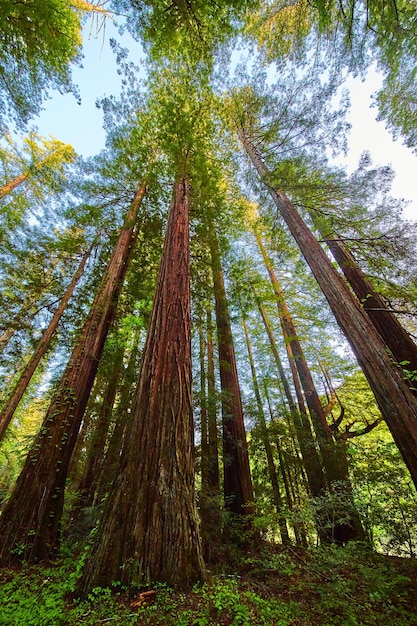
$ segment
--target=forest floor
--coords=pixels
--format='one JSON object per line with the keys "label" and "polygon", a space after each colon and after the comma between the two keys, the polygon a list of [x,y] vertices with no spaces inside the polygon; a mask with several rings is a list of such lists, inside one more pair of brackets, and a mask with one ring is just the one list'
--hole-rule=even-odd
{"label": "forest floor", "polygon": [[358,544],[343,548],[329,547],[311,550],[263,544],[262,549],[256,554],[247,553],[237,566],[229,570],[223,565],[221,572],[213,573],[209,584],[197,586],[187,593],[177,593],[163,584],[127,592],[124,588],[106,589],[96,588],[87,601],[77,603],[70,600],[70,593],[77,576],[73,559],[70,555],[46,567],[25,566],[0,571],[0,624],[9,626],[102,625],[221,626],[417,626],[417,560],[385,556],[371,552]]}

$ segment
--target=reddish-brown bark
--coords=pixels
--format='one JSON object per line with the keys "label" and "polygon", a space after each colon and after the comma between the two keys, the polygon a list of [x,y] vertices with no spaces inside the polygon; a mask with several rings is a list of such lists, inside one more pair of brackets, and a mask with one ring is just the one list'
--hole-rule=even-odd
{"label": "reddish-brown bark", "polygon": [[[320,461],[316,449],[307,445],[307,441],[312,441],[313,437],[309,420],[306,411],[298,377],[293,359],[288,354],[292,375],[295,379],[293,384],[297,394],[298,408],[295,400],[292,394],[288,380],[280,358],[276,342],[267,313],[254,289],[258,306],[268,337],[271,349],[283,387],[285,396],[290,411],[290,415],[285,417],[290,431],[294,439],[294,454],[298,461],[298,452],[296,448],[295,436],[300,447],[303,447],[302,457],[304,463],[308,465],[310,478],[307,479],[307,483],[311,482],[310,488],[311,494],[316,489],[318,494],[324,486],[324,479]],[[303,470],[301,463],[298,463],[298,469]],[[290,344],[286,344],[287,350],[291,348]],[[269,401],[268,393],[266,388],[266,393]],[[316,478],[317,476],[317,483],[315,488]],[[305,422],[303,426],[303,419]]]}
{"label": "reddish-brown bark", "polygon": [[232,513],[248,517],[252,513],[253,493],[250,470],[243,411],[233,342],[227,300],[221,264],[219,246],[216,234],[213,227],[210,237],[210,246],[214,289],[220,372],[223,434],[224,495],[226,508]]}
{"label": "reddish-brown bark", "polygon": [[276,275],[259,234],[255,235],[276,297],[277,307],[298,403],[299,412],[295,411],[293,417],[309,485],[312,495],[316,496],[321,495],[326,484],[322,468],[322,464],[316,449],[314,439],[304,401],[305,397],[313,422],[317,428],[318,434],[325,441],[330,433],[325,420],[321,403],[319,398],[296,331],[292,318],[287,307]]}
{"label": "reddish-brown bark", "polygon": [[[260,236],[256,234],[257,241],[263,257],[271,282],[276,297],[278,312],[292,372],[300,409],[300,419],[304,433],[309,438],[300,445],[308,448],[308,457],[310,464],[313,459],[318,460],[311,434],[302,398],[304,394],[320,451],[325,474],[324,478],[330,490],[338,489],[340,493],[344,493],[347,507],[344,516],[346,522],[339,522],[336,515],[332,517],[333,522],[326,526],[321,533],[323,539],[328,533],[330,539],[342,543],[354,539],[365,539],[359,516],[354,506],[351,485],[349,477],[347,464],[342,463],[339,457],[339,447],[333,439],[332,432],[326,420],[328,408],[322,405],[299,339],[294,323],[287,306],[281,287]],[[317,489],[319,474],[314,474],[314,489]],[[302,390],[298,386],[298,378]],[[316,491],[315,496],[320,495]]]}
{"label": "reddish-brown bark", "polygon": [[322,248],[284,192],[273,187],[267,183],[269,173],[260,155],[243,129],[239,128],[238,133],[243,145],[259,174],[267,186],[272,199],[287,225],[325,296],[338,324],[352,348],[376,398],[379,407],[408,468],[413,481],[417,488],[417,402],[386,353],[385,344],[345,282],[333,265]]}
{"label": "reddish-brown bark", "polygon": [[203,500],[205,495],[208,491],[208,422],[207,399],[206,369],[205,360],[205,348],[204,329],[200,320],[199,329],[199,342],[200,352],[199,356],[200,366],[200,402],[201,456],[201,494]]}
{"label": "reddish-brown bark", "polygon": [[[342,240],[328,236],[325,240],[338,264],[370,319],[389,349],[395,362],[403,365],[403,369],[417,376],[417,346],[399,321],[394,313],[388,310],[386,304],[380,294],[375,290],[365,274],[358,265],[353,255],[346,247]],[[404,378],[415,396],[417,394],[417,381],[410,378]]]}
{"label": "reddish-brown bark", "polygon": [[251,370],[253,386],[257,405],[257,409],[258,423],[260,428],[262,441],[265,451],[272,490],[272,499],[278,514],[278,525],[280,532],[282,544],[291,544],[286,519],[282,516],[283,504],[279,482],[267,426],[263,408],[263,404],[259,388],[255,365],[247,324],[244,317],[243,325],[249,361]]}
{"label": "reddish-brown bark", "polygon": [[0,198],[5,196],[10,193],[25,181],[29,176],[29,172],[24,172],[16,177],[12,180],[0,187]]}
{"label": "reddish-brown bark", "polygon": [[207,401],[208,423],[208,486],[212,494],[217,496],[220,492],[219,450],[217,416],[217,409],[215,379],[214,350],[213,338],[212,317],[210,305],[207,310]]}
{"label": "reddish-brown bark", "polygon": [[68,527],[74,526],[80,518],[81,510],[87,507],[91,507],[93,503],[99,475],[104,459],[104,454],[109,431],[113,408],[115,401],[123,366],[123,350],[119,347],[114,356],[112,372],[110,374],[104,394],[102,403],[87,451],[87,460],[80,479],[75,489],[77,495],[71,511]]}
{"label": "reddish-brown bark", "polygon": [[109,492],[117,470],[120,454],[131,417],[130,412],[132,406],[135,393],[134,385],[137,379],[139,352],[141,347],[139,342],[141,331],[139,328],[135,335],[132,349],[127,366],[124,372],[117,405],[112,416],[113,425],[106,452],[99,469],[95,474],[93,482],[96,482],[94,497],[92,504],[95,506],[100,505]]}
{"label": "reddish-brown bark", "polygon": [[7,399],[0,413],[0,440],[2,440],[9,425],[13,417],[15,411],[26,390],[39,363],[48,350],[52,339],[58,327],[59,322],[66,308],[75,288],[83,273],[87,261],[95,244],[95,241],[84,255],[75,273],[48,326],[44,332],[29,361],[25,367],[16,385]]}
{"label": "reddish-brown bark", "polygon": [[292,413],[297,410],[296,404],[292,394],[288,380],[284,370],[275,339],[265,308],[254,290],[259,311],[261,315],[264,326],[268,336],[270,346],[280,378],[284,390],[284,394],[288,404],[289,409]]}
{"label": "reddish-brown bark", "polygon": [[54,394],[41,428],[33,444],[11,496],[0,519],[0,562],[7,563],[23,559],[29,562],[46,559],[54,554],[59,544],[59,534],[66,478],[72,453],[110,325],[114,317],[117,299],[125,274],[130,254],[137,214],[146,189],[145,182],[136,193],[91,309],[58,387]]}
{"label": "reddish-brown bark", "polygon": [[190,290],[189,245],[189,183],[185,176],[175,183],[150,325],[145,346],[137,391],[133,409],[132,427],[126,438],[117,475],[111,491],[92,552],[77,590],[78,595],[84,596],[95,586],[106,586],[118,579],[125,583],[160,581],[178,588],[189,588],[196,582],[205,578],[205,567],[202,559],[195,503],[194,476],[193,426],[191,396]]}

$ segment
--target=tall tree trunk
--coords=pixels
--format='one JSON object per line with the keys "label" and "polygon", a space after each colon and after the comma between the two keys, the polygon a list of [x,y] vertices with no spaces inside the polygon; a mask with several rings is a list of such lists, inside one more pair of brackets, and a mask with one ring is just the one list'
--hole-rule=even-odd
{"label": "tall tree trunk", "polygon": [[[371,283],[358,265],[353,255],[346,247],[342,240],[329,236],[324,239],[329,247],[333,255],[363,307],[368,316],[391,352],[393,358],[398,364],[402,364],[403,369],[412,373],[417,377],[417,346],[394,314],[388,310],[386,304],[380,294],[375,291]],[[417,396],[417,380],[405,379],[413,394]]]}
{"label": "tall tree trunk", "polygon": [[[214,358],[213,351],[211,310],[209,305],[207,312],[207,342],[204,338],[202,324],[200,328],[200,364],[201,386],[201,478],[200,505],[201,533],[204,560],[208,563],[215,561],[218,550],[220,537],[219,532],[222,522],[219,497],[220,493],[218,451],[218,445],[214,373]],[[205,346],[207,346],[207,368],[205,357]]]}
{"label": "tall tree trunk", "polygon": [[288,426],[294,426],[307,475],[307,480],[312,494],[318,495],[325,486],[324,476],[321,465],[321,461],[315,447],[314,439],[306,409],[291,347],[290,342],[286,342],[286,348],[297,398],[298,408],[291,391],[290,386],[281,361],[276,343],[266,311],[262,304],[258,300],[258,307],[269,339],[270,345],[283,387],[290,411],[291,419]]}
{"label": "tall tree trunk", "polygon": [[262,442],[265,450],[270,480],[271,481],[273,502],[278,515],[278,525],[280,532],[282,543],[287,545],[291,543],[288,531],[286,519],[282,516],[283,503],[274,459],[267,426],[260,392],[249,334],[245,317],[243,317],[243,325],[249,361],[251,370],[252,380],[257,406],[257,411],[258,421],[261,433]]}
{"label": "tall tree trunk", "polygon": [[[299,410],[293,410],[292,415],[298,439],[311,494],[315,497],[322,496],[326,486],[326,482],[320,457],[316,448],[314,437],[304,402],[303,390],[308,392],[305,395],[310,411],[311,417],[319,423],[322,409],[321,403],[317,395],[314,384],[299,341],[294,324],[287,308],[276,276],[260,236],[256,233],[256,238],[264,260],[276,298],[278,312],[298,403]],[[319,434],[326,439],[326,434],[323,427],[318,426]]]}
{"label": "tall tree trunk", "polygon": [[205,342],[203,326],[200,318],[198,332],[199,330],[199,354],[200,376],[200,411],[201,447],[201,505],[204,509],[203,501],[205,500],[208,489],[208,421],[207,398],[206,366],[205,363]]}
{"label": "tall tree trunk", "polygon": [[284,391],[285,397],[287,401],[290,412],[295,412],[297,409],[295,401],[293,397],[287,377],[284,370],[275,339],[265,308],[254,290],[259,311],[261,315],[264,326],[268,336],[270,346]]}
{"label": "tall tree trunk", "polygon": [[[331,540],[341,543],[354,539],[364,539],[365,535],[357,512],[354,506],[351,486],[347,465],[342,463],[339,457],[339,447],[334,439],[326,418],[327,414],[326,409],[321,403],[294,324],[285,301],[282,290],[268,255],[259,234],[255,233],[276,297],[279,316],[286,346],[292,368],[296,367],[299,378],[309,411],[320,450],[328,486],[331,492],[337,491],[339,496],[344,495],[347,507],[343,516],[346,521],[338,521],[337,516],[332,516],[330,528],[324,527],[322,535],[329,531]],[[301,402],[301,393],[298,392],[299,402]],[[297,377],[293,372],[295,384]],[[301,413],[303,416],[303,412],[300,404]],[[314,446],[313,441],[309,445]]]}
{"label": "tall tree trunk", "polygon": [[78,495],[72,507],[68,526],[71,527],[79,521],[81,510],[92,506],[97,485],[99,470],[103,463],[104,459],[104,454],[110,426],[113,408],[115,401],[120,379],[122,374],[124,350],[120,347],[117,348],[112,365],[112,370],[104,394],[102,403],[92,435],[90,445],[88,446],[87,459],[84,469],[78,484],[75,490]]}
{"label": "tall tree trunk", "polygon": [[256,239],[262,255],[276,298],[277,306],[282,329],[286,346],[290,343],[294,360],[303,390],[305,398],[315,429],[317,435],[323,442],[331,440],[332,437],[329,425],[327,423],[321,402],[319,397],[300,343],[295,327],[284,298],[283,293],[272,265],[263,243],[258,233],[255,233]]}
{"label": "tall tree trunk", "polygon": [[136,219],[146,188],[145,182],[136,193],[91,309],[58,387],[54,394],[41,428],[29,453],[11,496],[0,519],[0,562],[5,563],[21,560],[31,562],[50,558],[56,551],[59,544],[60,524],[64,499],[65,484],[71,457],[107,335],[115,313],[118,295],[126,272],[131,250]]}
{"label": "tall tree trunk", "polygon": [[[283,451],[279,436],[277,433],[273,440],[277,449],[280,469],[285,491],[287,505],[290,511],[294,511],[294,502],[300,503],[300,495],[301,481],[306,482],[302,469],[302,465],[299,458],[294,439],[292,442],[295,445],[291,451],[294,456],[295,464],[295,468],[291,468]],[[305,526],[302,522],[294,521],[293,526],[297,544],[307,546],[308,544]],[[268,406],[271,424],[275,427],[277,423],[274,417],[267,385],[264,379],[263,386]]]}
{"label": "tall tree trunk", "polygon": [[[325,479],[321,460],[317,450],[309,418],[305,406],[297,370],[295,365],[290,342],[285,343],[298,404],[298,409],[281,361],[273,332],[266,312],[257,295],[256,297],[259,310],[269,339],[270,345],[284,389],[285,396],[287,400],[290,411],[291,420],[289,424],[291,433],[295,430],[295,434],[302,457],[302,465],[297,464],[301,478],[306,480],[310,494],[314,497],[321,497],[326,487]],[[301,529],[301,542],[306,544],[305,532]],[[299,461],[297,449],[295,450],[296,460]],[[266,389],[268,404],[270,400]],[[327,538],[322,532],[322,538]],[[279,441],[276,446],[279,450]]]}
{"label": "tall tree trunk", "polygon": [[139,328],[135,335],[128,363],[123,373],[123,381],[121,385],[119,396],[119,401],[114,410],[114,422],[105,455],[101,465],[93,480],[97,483],[94,490],[93,506],[99,506],[108,495],[112,484],[116,474],[121,451],[123,448],[125,437],[131,417],[131,410],[133,403],[135,393],[134,386],[138,378],[138,364],[140,349],[140,341],[141,329]]}
{"label": "tall tree trunk", "polygon": [[205,568],[201,554],[194,490],[194,466],[191,369],[189,258],[189,180],[183,175],[175,184],[149,330],[144,350],[139,382],[133,410],[133,422],[122,453],[119,471],[112,488],[92,552],[78,586],[77,593],[83,597],[95,586],[106,586],[119,579],[124,583],[160,581],[178,588],[189,588],[196,582],[205,578]]}
{"label": "tall tree trunk", "polygon": [[87,261],[96,243],[95,240],[83,257],[76,272],[73,277],[49,324],[38,343],[32,356],[23,371],[16,385],[7,399],[0,413],[0,442],[5,434],[6,430],[12,419],[15,411],[27,388],[39,363],[50,347],[51,341],[57,329],[60,320],[65,311],[69,301],[77,284],[83,273]]}
{"label": "tall tree trunk", "polygon": [[210,236],[210,246],[214,289],[221,387],[223,439],[224,493],[226,509],[237,516],[245,516],[249,525],[249,517],[253,512],[253,493],[241,397],[227,301],[217,236],[213,226]]}
{"label": "tall tree trunk", "polygon": [[375,396],[377,402],[383,416],[410,472],[414,484],[417,489],[417,402],[386,353],[385,344],[345,282],[339,274],[291,202],[284,193],[268,184],[269,172],[257,151],[242,128],[238,128],[238,133],[243,145],[259,174],[264,181],[276,206],[286,223],[326,298],[338,324],[352,348]]}
{"label": "tall tree trunk", "polygon": [[[284,394],[290,411],[290,415],[286,420],[290,433],[294,440],[294,445],[296,447],[295,437],[299,445],[304,445],[305,462],[309,465],[310,477],[313,484],[315,482],[314,475],[318,477],[321,485],[324,486],[324,479],[321,467],[321,462],[316,452],[316,461],[313,457],[309,463],[309,452],[307,452],[307,442],[313,439],[310,423],[304,405],[303,397],[298,384],[296,393],[298,397],[298,407],[291,391],[290,385],[280,358],[276,342],[267,313],[255,291],[255,294],[258,306],[269,341],[271,349],[284,390]],[[299,462],[298,450],[294,447],[294,453]],[[265,382],[265,390],[269,406],[270,402]],[[293,358],[289,358],[290,366],[295,364]],[[303,430],[303,419],[307,419]],[[290,367],[293,377],[295,372]],[[297,376],[294,385],[299,381]],[[319,491],[323,487],[317,487]],[[270,411],[272,417],[271,406]]]}
{"label": "tall tree trunk", "polygon": [[209,305],[207,309],[207,400],[208,422],[208,485],[213,496],[218,496],[220,492],[219,450],[217,416],[217,408],[215,378],[214,351],[213,336],[213,328],[211,306]]}

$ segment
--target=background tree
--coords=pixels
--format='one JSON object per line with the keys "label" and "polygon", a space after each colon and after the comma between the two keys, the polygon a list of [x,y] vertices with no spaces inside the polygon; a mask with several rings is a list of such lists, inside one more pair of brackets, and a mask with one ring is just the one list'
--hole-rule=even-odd
{"label": "background tree", "polygon": [[[129,259],[136,220],[146,188],[145,181],[137,190],[92,306],[58,387],[55,391],[40,431],[32,447],[14,490],[1,519],[3,530],[2,557],[7,560],[14,556],[13,547],[17,541],[16,529],[20,529],[18,543],[25,546],[23,551],[25,559],[32,560],[45,559],[54,552],[59,544],[59,533],[64,497],[65,484],[72,452],[76,443],[78,432],[95,376],[109,328],[114,318],[118,297]],[[32,498],[27,497],[26,486],[31,475],[35,477],[29,481],[34,487]]]}
{"label": "background tree", "polygon": [[286,58],[302,66],[310,50],[326,59],[334,77],[343,75],[345,70],[364,73],[375,62],[384,76],[383,88],[375,95],[379,106],[379,119],[386,119],[395,137],[401,133],[409,147],[416,149],[416,126],[415,105],[416,99],[415,76],[415,63],[417,51],[415,40],[416,31],[415,12],[412,2],[406,1],[399,6],[395,0],[391,0],[382,4],[377,0],[337,2],[318,2],[312,5],[302,0],[297,2],[283,2],[261,3],[253,14],[249,14],[247,33],[256,40],[269,60],[279,61]]}

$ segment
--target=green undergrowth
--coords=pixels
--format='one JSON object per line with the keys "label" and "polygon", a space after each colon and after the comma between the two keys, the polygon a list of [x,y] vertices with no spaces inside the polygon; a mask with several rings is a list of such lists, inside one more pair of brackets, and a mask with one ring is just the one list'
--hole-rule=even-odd
{"label": "green undergrowth", "polygon": [[188,593],[178,593],[163,585],[152,586],[156,593],[154,602],[149,607],[141,603],[143,589],[128,590],[116,585],[114,589],[94,589],[87,601],[75,602],[69,599],[75,582],[76,568],[71,558],[62,559],[47,568],[24,566],[18,569],[0,570],[0,624],[10,626],[97,625],[101,624],[183,626],[352,626],[360,625],[417,626],[417,561],[374,554],[357,544],[343,548],[328,547],[315,550],[266,546],[256,555],[247,555],[233,571],[228,571],[223,564],[222,573],[213,573],[210,584],[198,586]]}

